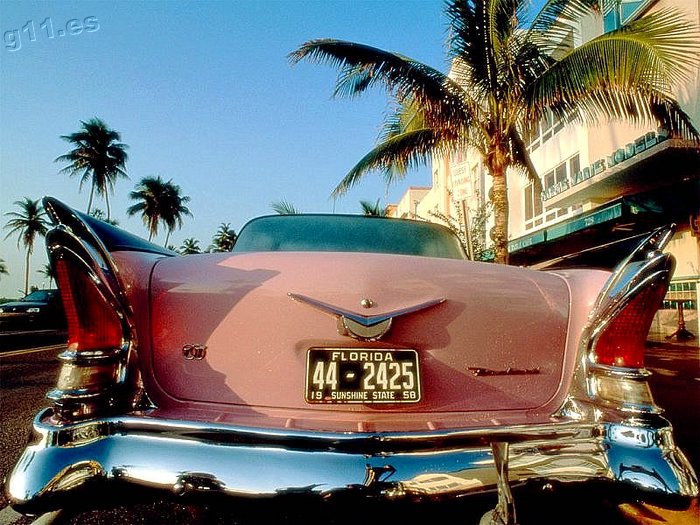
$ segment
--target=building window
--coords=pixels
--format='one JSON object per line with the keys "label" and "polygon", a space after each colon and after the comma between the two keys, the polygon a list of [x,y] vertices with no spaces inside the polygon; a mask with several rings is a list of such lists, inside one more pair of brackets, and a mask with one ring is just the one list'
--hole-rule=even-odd
{"label": "building window", "polygon": [[579,154],[575,154],[570,160],[569,158],[569,176],[572,180],[574,176],[574,175],[580,171],[580,159]]}
{"label": "building window", "polygon": [[580,170],[580,164],[579,153],[558,165],[552,170],[546,173],[543,178],[543,200],[547,200],[569,189],[572,185],[574,175]]}
{"label": "building window", "polygon": [[697,281],[685,281],[683,282],[674,282],[670,283],[667,293],[663,302],[662,309],[677,309],[680,302],[684,310],[692,310],[697,309],[697,291],[698,285]]}
{"label": "building window", "polygon": [[580,158],[578,153],[543,175],[543,191],[535,203],[533,193],[533,186],[529,185],[525,188],[524,193],[525,204],[524,208],[525,222],[525,229],[529,230],[537,226],[555,221],[563,217],[567,217],[579,214],[583,211],[582,205],[578,204],[573,206],[566,207],[550,206],[545,208],[543,213],[543,202],[552,197],[567,190],[571,187],[573,177],[580,169]]}
{"label": "building window", "polygon": [[603,14],[603,24],[604,32],[613,31],[628,23],[637,17],[649,6],[657,0],[601,0],[601,6]]}
{"label": "building window", "polygon": [[524,134],[524,140],[530,151],[534,151],[564,128],[567,120],[559,118],[551,110],[547,109],[540,123],[536,124],[528,133]]}
{"label": "building window", "polygon": [[541,196],[535,193],[534,186],[531,182],[524,190],[524,203],[525,225],[526,229],[530,229],[543,223],[542,211],[543,213]]}

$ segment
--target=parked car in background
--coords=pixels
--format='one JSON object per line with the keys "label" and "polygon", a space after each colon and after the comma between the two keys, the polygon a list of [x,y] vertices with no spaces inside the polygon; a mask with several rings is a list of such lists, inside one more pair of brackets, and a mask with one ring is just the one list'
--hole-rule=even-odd
{"label": "parked car in background", "polygon": [[69,322],[68,344],[56,388],[47,394],[53,405],[36,416],[33,427],[39,439],[29,445],[8,479],[7,492],[16,509],[30,513],[115,499],[116,489],[130,488],[122,498],[149,488],[161,496],[182,495],[193,501],[220,498],[305,496],[331,500],[342,495],[388,499],[433,499],[492,495],[494,508],[483,523],[514,523],[518,492],[545,497],[600,485],[613,501],[651,500],[678,506],[698,494],[697,479],[651,395],[644,365],[645,336],[673,272],[673,258],[661,252],[672,229],[656,230],[613,271],[589,269],[540,271],[467,261],[458,239],[447,228],[424,222],[346,215],[291,215],[256,218],[243,228],[232,253],[177,256],[48,198],[43,203],[55,226],[46,239]]}
{"label": "parked car in background", "polygon": [[60,330],[66,328],[65,316],[59,291],[55,289],[35,290],[18,301],[13,301],[0,304],[0,332],[52,330]]}

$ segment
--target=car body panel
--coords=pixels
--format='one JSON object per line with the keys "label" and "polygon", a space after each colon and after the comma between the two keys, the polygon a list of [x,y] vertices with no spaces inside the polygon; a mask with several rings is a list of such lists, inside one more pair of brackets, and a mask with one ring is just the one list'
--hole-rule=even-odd
{"label": "car body panel", "polygon": [[[74,324],[57,387],[48,394],[54,405],[35,416],[35,435],[5,485],[12,504],[23,512],[41,512],[70,504],[89,504],[112,498],[118,488],[153,489],[159,497],[187,495],[193,503],[215,496],[255,497],[308,496],[327,499],[349,494],[385,499],[499,495],[496,515],[506,515],[512,490],[532,487],[541,495],[561,483],[582,490],[590,484],[602,484],[612,501],[658,500],[682,505],[698,494],[697,479],[648,389],[648,370],[598,362],[597,345],[608,336],[620,342],[632,332],[642,336],[627,352],[643,352],[643,322],[656,310],[673,272],[674,258],[660,251],[670,238],[672,227],[655,231],[612,272],[593,270],[538,271],[417,255],[326,251],[247,252],[176,257],[108,228],[111,252],[83,217],[52,198],[44,202],[57,226],[47,237],[50,259],[62,270],[61,286],[84,295],[97,310],[82,308],[87,328],[120,329],[107,346],[81,348],[79,323]],[[422,399],[416,403],[311,404],[305,396],[307,351],[315,346],[347,352],[375,351],[386,357],[403,348],[416,350],[422,375]],[[314,243],[314,229],[300,228],[306,246]],[[116,315],[101,315],[106,306]]]}
{"label": "car body panel", "polygon": [[[498,266],[406,256],[398,257],[404,268],[399,270],[395,257],[378,254],[320,254],[316,262],[307,254],[293,253],[190,256],[162,259],[134,252],[115,252],[115,259],[134,276],[122,275],[136,312],[137,333],[153,333],[152,339],[139,341],[148,391],[163,414],[186,414],[197,419],[214,416],[224,421],[246,421],[266,427],[282,426],[326,430],[393,429],[455,428],[467,425],[499,424],[504,421],[547,421],[566,394],[569,373],[574,366],[578,340],[565,338],[571,329],[580,331],[609,271],[574,271],[552,274],[522,270],[509,271],[509,279],[501,278]],[[413,348],[419,351],[425,392],[422,402],[414,405],[307,405],[303,396],[306,350],[315,346],[351,348]],[[389,333],[378,342],[363,342],[339,335],[334,316],[288,298],[290,290],[360,312],[359,300],[367,294],[377,302],[376,313],[390,312],[437,297],[446,297],[446,302],[396,319]],[[200,362],[183,359],[182,346],[194,343],[207,345],[207,357]],[[530,336],[517,354],[507,352],[508,344],[526,328]],[[475,376],[474,369],[505,370],[509,368],[538,373]],[[524,317],[493,315],[494,309],[509,311],[503,304],[529,312]],[[152,308],[145,310],[147,292],[143,283],[153,267],[151,279]],[[504,344],[499,354],[490,342],[499,331]],[[357,292],[339,293],[345,282],[359,283]],[[535,295],[510,293],[510,287],[529,290]],[[465,276],[459,287],[450,284],[461,273]],[[570,306],[569,293],[575,293],[581,300]],[[156,319],[164,320],[161,328],[150,330]],[[469,341],[467,352],[454,341]],[[319,282],[322,276],[329,285],[325,292]],[[482,284],[492,282],[486,298]],[[246,366],[252,359],[267,366]],[[315,274],[312,286],[304,275]],[[469,297],[466,304],[454,297]]]}
{"label": "car body panel", "polygon": [[[438,261],[434,259],[367,254],[310,254],[278,253],[237,255],[221,258],[166,259],[157,264],[152,277],[152,357],[155,376],[166,392],[182,400],[298,409],[307,407],[303,394],[307,348],[316,347],[356,349],[409,348],[419,351],[424,393],[421,403],[391,407],[399,411],[464,411],[506,409],[533,409],[543,404],[555,393],[561,377],[568,313],[568,290],[562,278],[522,271],[503,276],[490,265],[467,265],[462,261]],[[289,298],[290,291],[361,314],[360,300],[368,296],[377,306],[372,315],[380,315],[445,297],[445,303],[396,318],[390,332],[378,342],[358,342],[338,334],[335,318]],[[539,370],[538,373],[477,378],[468,368]],[[207,345],[206,358],[198,361],[183,359],[182,348],[187,344]],[[513,342],[523,330],[532,336],[519,343],[519,352],[512,352]],[[363,405],[342,406],[343,411],[368,411]],[[314,410],[339,410],[338,405],[321,405]],[[167,319],[182,320],[173,325]]]}

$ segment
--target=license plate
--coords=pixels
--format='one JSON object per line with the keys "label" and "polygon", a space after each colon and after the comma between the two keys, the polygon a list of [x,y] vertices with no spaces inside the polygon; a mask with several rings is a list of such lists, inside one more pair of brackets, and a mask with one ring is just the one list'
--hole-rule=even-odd
{"label": "license plate", "polygon": [[408,349],[394,350],[381,350],[310,348],[307,354],[306,381],[306,391],[305,398],[308,403],[349,403],[362,404],[385,403],[415,403],[421,400],[420,378],[417,351]]}

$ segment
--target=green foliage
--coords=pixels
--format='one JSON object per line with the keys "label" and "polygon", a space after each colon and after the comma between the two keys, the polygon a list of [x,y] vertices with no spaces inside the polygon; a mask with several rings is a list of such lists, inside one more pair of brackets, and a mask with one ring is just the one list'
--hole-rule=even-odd
{"label": "green foliage", "polygon": [[466,221],[461,205],[453,197],[451,192],[449,192],[453,207],[456,211],[456,216],[448,215],[436,210],[429,211],[428,214],[436,218],[445,225],[457,235],[470,259],[476,261],[485,261],[491,259],[491,250],[487,249],[486,236],[486,225],[492,213],[492,204],[488,201],[483,203],[472,213],[467,209],[470,220]]}
{"label": "green foliage", "polygon": [[93,208],[89,214],[93,217],[106,223],[114,226],[118,226],[119,224],[118,220],[110,218],[107,218],[107,216],[103,210],[99,208]]}
{"label": "green foliage", "polygon": [[301,213],[294,205],[285,200],[281,200],[279,201],[275,201],[270,204],[271,207],[274,212],[280,215],[293,215]]}
{"label": "green foliage", "polygon": [[671,135],[699,141],[700,136],[688,116],[668,93],[697,65],[700,52],[697,30],[674,10],[662,10],[649,14],[616,31],[606,33],[578,47],[573,47],[579,19],[599,6],[592,0],[549,0],[533,19],[530,0],[448,0],[445,10],[449,21],[448,58],[452,66],[450,76],[406,56],[365,45],[332,39],[311,40],[289,55],[293,63],[302,60],[331,64],[339,69],[334,95],[355,97],[373,86],[384,86],[395,101],[394,109],[386,116],[379,143],[350,170],[333,191],[334,197],[344,194],[371,171],[381,172],[388,184],[402,177],[409,168],[432,161],[432,157],[470,148],[478,152],[494,181],[492,197],[496,262],[507,262],[507,198],[506,173],[511,168],[526,174],[539,189],[540,183],[522,139],[551,110],[557,116],[588,123],[622,120],[665,127]]}
{"label": "green foliage", "polygon": [[42,208],[39,200],[33,200],[27,197],[20,201],[15,201],[14,205],[18,207],[19,211],[8,212],[4,214],[10,218],[4,227],[9,230],[5,239],[16,233],[18,237],[17,245],[19,249],[21,243],[26,248],[25,275],[25,286],[24,288],[25,296],[29,288],[29,281],[30,261],[36,237],[45,235],[48,229],[48,224],[45,217],[45,212]]}
{"label": "green foliage", "polygon": [[86,122],[81,121],[81,130],[71,134],[60,137],[74,147],[69,152],[56,158],[55,161],[69,163],[59,172],[73,176],[78,175],[80,179],[80,190],[85,183],[89,182],[91,187],[87,210],[88,215],[91,210],[94,192],[104,197],[107,207],[107,219],[110,219],[110,211],[109,194],[113,193],[114,185],[118,178],[129,179],[124,168],[128,157],[126,150],[128,146],[122,143],[120,133],[109,128],[105,122],[96,117]]}
{"label": "green foliage", "polygon": [[221,223],[218,229],[214,235],[208,251],[213,252],[231,252],[237,239],[237,233],[231,228],[230,223]]}
{"label": "green foliage", "polygon": [[163,224],[167,230],[164,246],[167,246],[170,235],[176,227],[181,228],[183,223],[183,216],[193,216],[185,204],[190,201],[190,197],[181,195],[181,188],[170,180],[166,182],[159,176],[143,177],[136,187],[134,191],[130,192],[129,198],[138,202],[127,209],[127,214],[131,216],[141,214],[143,222],[149,233],[149,241],[158,234],[159,224]]}
{"label": "green foliage", "polygon": [[385,207],[380,204],[380,200],[379,199],[374,203],[367,201],[359,201],[362,209],[363,215],[368,216],[375,216],[384,217],[387,215],[387,211]]}
{"label": "green foliage", "polygon": [[194,238],[186,238],[179,249],[179,253],[183,255],[194,254],[201,253],[201,249],[199,245],[199,241]]}

